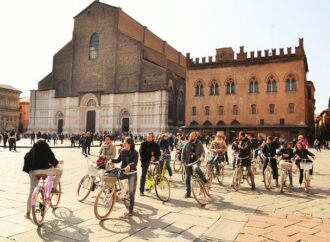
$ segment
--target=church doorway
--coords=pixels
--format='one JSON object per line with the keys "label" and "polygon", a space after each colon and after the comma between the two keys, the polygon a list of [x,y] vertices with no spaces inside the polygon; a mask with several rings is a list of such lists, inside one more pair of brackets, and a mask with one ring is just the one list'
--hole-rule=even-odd
{"label": "church doorway", "polygon": [[123,118],[122,121],[122,132],[128,132],[129,130],[129,118]]}
{"label": "church doorway", "polygon": [[58,134],[62,133],[63,131],[63,119],[59,119],[58,122],[58,129],[57,130]]}
{"label": "church doorway", "polygon": [[86,126],[86,131],[89,131],[95,133],[96,113],[95,111],[87,111]]}

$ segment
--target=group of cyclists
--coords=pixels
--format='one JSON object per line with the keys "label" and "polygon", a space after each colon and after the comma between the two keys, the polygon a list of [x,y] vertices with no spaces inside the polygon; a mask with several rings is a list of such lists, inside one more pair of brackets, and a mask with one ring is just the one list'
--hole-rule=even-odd
{"label": "group of cyclists", "polygon": [[[214,164],[216,174],[220,173],[220,165],[223,163],[228,163],[228,147],[226,142],[226,138],[221,132],[217,132],[207,149],[210,155],[207,155],[205,147],[199,138],[198,132],[192,131],[187,138],[179,133],[175,138],[173,143],[167,133],[163,132],[156,137],[152,132],[148,133],[145,141],[141,143],[139,153],[135,148],[134,139],[128,136],[124,139],[118,154],[115,146],[112,142],[112,137],[108,134],[99,152],[99,157],[96,163],[100,169],[113,168],[115,163],[121,163],[121,168],[124,172],[121,175],[120,179],[128,179],[129,198],[129,216],[134,214],[135,195],[137,186],[137,173],[131,172],[137,170],[138,162],[140,157],[141,172],[139,192],[140,196],[144,196],[146,178],[149,167],[154,161],[166,162],[166,167],[171,180],[172,175],[172,171],[170,163],[171,159],[171,151],[175,148],[177,153],[176,158],[180,160],[185,166],[185,185],[186,189],[185,198],[191,197],[191,176],[196,173],[205,184],[213,182],[205,174],[200,166],[194,167],[188,165],[198,161],[202,162],[206,157],[210,157],[210,161]],[[263,173],[269,163],[273,171],[273,178],[278,186],[278,157],[287,162],[294,163],[300,169],[299,185],[300,187],[303,181],[303,171],[299,165],[301,161],[311,157],[315,160],[315,155],[309,151],[305,139],[300,136],[294,150],[292,143],[288,142],[281,143],[275,138],[269,136],[266,140],[259,144],[255,145],[253,138],[243,132],[240,132],[238,138],[233,142],[232,147],[234,158],[234,168],[239,163],[246,168],[251,181],[251,189],[256,189],[255,182],[252,166],[255,159],[260,155],[263,166]],[[36,175],[44,174],[50,176],[56,176],[52,193],[60,193],[55,187],[63,173],[62,167],[58,166],[59,162],[55,157],[48,144],[43,138],[36,142],[31,150],[25,155],[23,171],[27,172],[30,177],[30,193],[28,197],[26,217],[30,219],[30,202],[33,189],[38,181]],[[290,170],[289,175],[290,186],[293,186],[292,173]],[[312,168],[310,171],[312,176],[313,171]]]}

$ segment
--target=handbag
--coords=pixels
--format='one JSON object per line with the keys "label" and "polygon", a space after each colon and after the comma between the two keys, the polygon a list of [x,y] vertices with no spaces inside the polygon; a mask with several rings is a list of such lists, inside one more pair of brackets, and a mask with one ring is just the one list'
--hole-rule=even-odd
{"label": "handbag", "polygon": [[105,167],[106,159],[106,157],[102,156],[100,156],[96,162],[97,167],[100,168]]}

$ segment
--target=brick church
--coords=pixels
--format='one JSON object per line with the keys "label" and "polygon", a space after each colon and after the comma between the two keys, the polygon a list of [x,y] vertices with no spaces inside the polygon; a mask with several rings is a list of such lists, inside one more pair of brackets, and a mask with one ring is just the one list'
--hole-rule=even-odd
{"label": "brick church", "polygon": [[100,2],[96,0],[75,17],[72,39],[54,55],[53,60],[52,72],[38,83],[38,90],[32,90],[30,98],[30,123],[29,130],[54,132],[75,133],[87,130],[92,132],[103,131],[143,133],[150,131],[173,130],[184,125],[185,88],[186,60],[184,56],[159,37],[118,8]]}

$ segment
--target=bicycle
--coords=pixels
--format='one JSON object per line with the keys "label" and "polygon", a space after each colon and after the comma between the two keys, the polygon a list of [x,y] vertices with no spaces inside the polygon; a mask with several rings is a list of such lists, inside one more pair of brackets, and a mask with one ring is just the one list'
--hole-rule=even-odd
{"label": "bicycle", "polygon": [[86,156],[88,169],[87,173],[80,181],[78,185],[77,192],[78,200],[79,202],[83,202],[89,196],[90,192],[94,191],[96,189],[104,187],[104,182],[102,178],[104,176],[105,170],[103,169],[99,169],[96,164],[95,161],[91,160],[88,156]]}
{"label": "bicycle", "polygon": [[221,186],[224,178],[224,173],[225,165],[223,161],[220,162],[220,164],[217,160],[219,167],[219,173],[217,173],[215,165],[213,159],[213,155],[208,155],[208,160],[206,166],[205,176],[208,177],[211,182],[215,176],[216,177],[218,181],[218,182]]}
{"label": "bicycle", "polygon": [[[258,172],[258,168],[260,170],[262,170],[262,163],[261,159],[259,155],[255,156],[255,153],[257,152],[253,152],[252,167],[253,172],[256,174]],[[259,150],[258,151],[259,153]]]}
{"label": "bicycle", "polygon": [[[280,192],[283,192],[283,190],[286,184],[288,173],[291,169],[292,172],[292,161],[290,160],[281,160],[279,164],[279,166],[281,170],[281,177],[280,188]],[[289,191],[291,191],[291,187],[289,187]]]}
{"label": "bicycle", "polygon": [[156,194],[159,200],[166,202],[170,199],[170,184],[168,180],[165,175],[166,169],[166,162],[164,161],[162,165],[161,171],[158,170],[160,170],[159,166],[160,166],[159,162],[151,162],[152,165],[156,165],[155,166],[153,170],[149,165],[149,168],[147,172],[146,181],[146,191],[151,192],[152,189],[155,189]]}
{"label": "bicycle", "polygon": [[124,182],[119,178],[121,174],[129,175],[136,174],[137,171],[130,172],[128,173],[124,173],[124,169],[117,168],[113,168],[105,172],[105,174],[103,178],[104,182],[104,187],[100,191],[97,196],[95,200],[94,207],[94,214],[99,220],[103,220],[107,218],[110,214],[114,206],[117,199],[121,200],[124,204],[127,209],[129,209],[130,203],[129,193],[128,186],[128,181],[126,178]]}
{"label": "bicycle", "polygon": [[277,159],[274,157],[264,157],[265,161],[264,161],[265,163],[268,158],[268,162],[269,161],[265,170],[263,174],[263,179],[264,177],[263,181],[266,189],[270,189],[271,187],[271,182],[273,174],[273,171],[271,167],[271,159]]}
{"label": "bicycle", "polygon": [[205,184],[201,179],[197,172],[196,173],[197,169],[200,169],[199,165],[200,161],[200,159],[199,159],[192,163],[186,164],[185,163],[185,167],[192,167],[193,172],[192,177],[192,182],[191,187],[193,195],[195,199],[198,203],[199,205],[204,206],[208,203],[208,199],[209,193],[207,186]]}
{"label": "bicycle", "polygon": [[176,172],[178,172],[182,170],[183,164],[182,166],[181,156],[182,152],[181,151],[177,149],[176,151],[175,158],[173,164],[173,170]]}
{"label": "bicycle", "polygon": [[45,174],[40,174],[35,176],[38,180],[38,185],[35,187],[31,197],[32,215],[34,223],[39,227],[42,226],[44,221],[45,215],[50,206],[52,209],[56,209],[60,203],[61,195],[62,190],[60,181],[57,187],[59,193],[53,194],[51,193],[53,186],[55,177],[53,176],[49,176]]}
{"label": "bicycle", "polygon": [[233,189],[234,187],[235,191],[239,191],[240,185],[244,183],[244,180],[246,180],[249,186],[252,186],[251,178],[249,175],[246,167],[242,165],[242,160],[247,159],[250,157],[246,157],[242,158],[236,157],[237,165],[234,172],[233,179]]}
{"label": "bicycle", "polygon": [[313,166],[313,162],[309,159],[299,159],[301,160],[300,165],[300,169],[302,169],[304,170],[305,192],[307,193],[309,192],[311,179],[310,170],[312,170]]}

